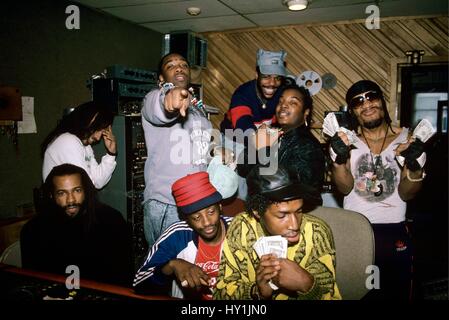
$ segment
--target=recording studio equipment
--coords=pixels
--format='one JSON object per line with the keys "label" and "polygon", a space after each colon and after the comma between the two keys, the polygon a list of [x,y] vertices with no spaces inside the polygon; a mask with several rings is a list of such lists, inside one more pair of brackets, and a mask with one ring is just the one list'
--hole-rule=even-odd
{"label": "recording studio equipment", "polygon": [[4,302],[21,303],[38,303],[44,301],[54,300],[77,301],[94,301],[98,302],[103,301],[125,302],[148,300],[174,300],[174,299],[161,293],[156,292],[151,295],[144,295],[136,294],[132,288],[126,287],[84,279],[81,279],[79,288],[69,289],[66,284],[66,277],[69,275],[62,275],[43,272],[26,269],[18,268],[0,263],[0,301]]}
{"label": "recording studio equipment", "polygon": [[140,114],[141,106],[141,102],[147,93],[157,86],[156,82],[148,83],[131,83],[121,79],[101,79],[92,79],[92,88],[93,100],[101,103],[110,108],[115,114],[122,115],[127,115]]}
{"label": "recording studio equipment", "polygon": [[114,65],[106,68],[106,78],[110,78],[117,79],[132,81],[148,83],[157,83],[157,72],[141,69],[131,68],[119,65]]}
{"label": "recording studio equipment", "polygon": [[[145,239],[143,225],[143,208],[142,204],[145,185],[144,176],[144,169],[145,161],[147,157],[143,130],[140,115],[135,115],[131,116],[115,116],[112,129],[117,141],[117,149],[118,153],[116,159],[117,165],[110,181],[99,193],[99,199],[103,202],[111,206],[121,212],[127,222],[132,235],[133,254],[135,265],[135,269],[139,268],[147,254],[148,248],[147,243]],[[100,144],[95,147],[95,154],[104,155],[104,147]]]}
{"label": "recording studio equipment", "polygon": [[[114,119],[112,130],[116,137],[118,153],[116,159],[117,165],[110,181],[99,193],[99,200],[119,210],[127,221],[132,234],[134,263],[135,271],[141,266],[148,252],[148,247],[145,239],[143,225],[143,208],[142,204],[145,185],[144,174],[144,167],[147,154],[140,113],[143,99],[148,92],[157,87],[156,82],[137,82],[138,78],[143,78],[143,71],[135,71],[134,76],[130,73],[133,69],[113,66],[108,68],[111,74],[123,78],[101,78],[93,79],[91,84],[92,94],[92,100],[102,103],[117,115]],[[105,153],[104,146],[100,143],[94,147],[98,160]],[[146,71],[147,75],[152,73]]]}
{"label": "recording studio equipment", "polygon": [[190,31],[177,31],[165,35],[164,40],[164,54],[175,52],[180,54],[184,56],[188,61],[191,66],[199,66],[205,69],[207,58],[207,48],[208,44],[206,39],[201,38]]}

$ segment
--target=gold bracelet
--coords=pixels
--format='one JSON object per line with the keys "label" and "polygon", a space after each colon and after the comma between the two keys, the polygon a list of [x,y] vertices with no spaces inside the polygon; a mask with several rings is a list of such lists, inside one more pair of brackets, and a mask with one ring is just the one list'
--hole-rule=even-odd
{"label": "gold bracelet", "polygon": [[410,177],[410,171],[408,168],[407,171],[406,175],[407,179],[411,182],[419,182],[423,181],[426,175],[423,169],[422,173],[422,176],[420,178],[416,178],[416,179]]}

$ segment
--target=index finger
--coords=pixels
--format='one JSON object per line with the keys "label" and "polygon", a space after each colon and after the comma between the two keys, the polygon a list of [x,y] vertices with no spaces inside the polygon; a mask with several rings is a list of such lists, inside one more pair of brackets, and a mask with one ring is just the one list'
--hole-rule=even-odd
{"label": "index finger", "polygon": [[186,116],[187,110],[189,106],[187,103],[187,105],[183,103],[182,107],[179,110],[181,116],[184,117]]}

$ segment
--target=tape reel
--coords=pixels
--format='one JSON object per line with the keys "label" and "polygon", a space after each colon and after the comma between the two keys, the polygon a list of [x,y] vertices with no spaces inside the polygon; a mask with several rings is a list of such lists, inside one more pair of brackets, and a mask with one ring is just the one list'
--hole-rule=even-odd
{"label": "tape reel", "polygon": [[310,94],[313,95],[317,94],[321,89],[322,87],[322,80],[319,74],[313,71],[304,71],[304,72],[297,76],[296,79],[296,83],[298,86],[302,86],[309,90]]}
{"label": "tape reel", "polygon": [[322,76],[323,86],[324,89],[329,90],[335,88],[336,84],[337,84],[337,80],[334,74],[330,73],[327,73]]}

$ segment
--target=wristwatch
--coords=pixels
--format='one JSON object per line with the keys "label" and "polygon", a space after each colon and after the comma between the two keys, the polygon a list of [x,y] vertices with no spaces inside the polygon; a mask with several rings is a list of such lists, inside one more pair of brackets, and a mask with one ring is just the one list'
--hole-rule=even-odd
{"label": "wristwatch", "polygon": [[250,295],[253,301],[254,300],[261,300],[261,296],[260,296],[258,288],[257,283],[254,283],[251,288],[250,291]]}

